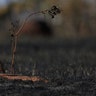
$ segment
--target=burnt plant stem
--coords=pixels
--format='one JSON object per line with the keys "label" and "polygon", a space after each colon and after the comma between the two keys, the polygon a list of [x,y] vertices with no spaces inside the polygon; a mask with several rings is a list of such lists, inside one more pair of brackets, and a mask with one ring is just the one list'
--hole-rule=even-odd
{"label": "burnt plant stem", "polygon": [[29,18],[34,15],[41,13],[45,15],[45,13],[47,13],[48,11],[49,15],[53,16],[51,17],[54,18],[54,16],[62,12],[61,11],[61,10],[55,6],[52,6],[51,9],[48,9],[43,11],[39,11],[34,13],[30,13],[25,19],[23,23],[19,29],[16,33],[15,36],[19,36],[17,35],[21,34],[23,28]]}
{"label": "burnt plant stem", "polygon": [[18,36],[22,33],[22,29],[23,29],[27,21],[31,16],[41,13],[45,15],[45,13],[49,12],[52,17],[53,17],[57,14],[61,12],[60,11],[56,6],[53,6],[50,10],[46,10],[33,13],[30,13],[25,19],[23,23],[19,29],[18,31],[13,34],[12,35],[13,40],[12,41],[12,56],[11,69],[11,73],[14,74],[14,70],[15,56],[17,44],[17,40]]}
{"label": "burnt plant stem", "polygon": [[11,68],[11,74],[12,74],[16,73],[14,71],[15,67],[14,69],[15,57],[17,45],[17,41],[18,35],[20,35],[22,31],[22,30],[25,25],[27,21],[31,16],[36,14],[43,13],[43,14],[49,10],[44,10],[46,11],[42,11],[34,13],[29,14],[26,18],[21,26],[17,32],[13,34],[12,41],[12,55]]}
{"label": "burnt plant stem", "polygon": [[16,50],[17,44],[17,36],[13,37],[11,38],[13,38],[12,41],[12,55],[11,68],[11,74],[14,74],[14,69],[15,57]]}

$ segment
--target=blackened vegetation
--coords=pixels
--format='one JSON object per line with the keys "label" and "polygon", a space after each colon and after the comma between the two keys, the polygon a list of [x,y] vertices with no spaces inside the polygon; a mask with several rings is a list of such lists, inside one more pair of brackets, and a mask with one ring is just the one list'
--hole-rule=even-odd
{"label": "blackened vegetation", "polygon": [[[56,40],[36,40],[38,41],[32,40],[34,41],[30,43],[26,41],[26,43],[22,44],[19,42],[16,59],[15,69],[15,73],[17,74],[30,75],[28,76],[32,75],[32,71],[34,63],[36,63],[37,67],[38,75],[42,77],[46,78],[50,81],[49,82],[47,85],[42,82],[38,82],[34,84],[35,83],[30,82],[14,81],[9,81],[2,79],[0,79],[0,96],[5,96],[7,93],[7,96],[14,96],[12,95],[22,96],[26,95],[27,96],[31,95],[40,96],[86,96],[96,96],[96,43],[95,45],[96,39],[90,38],[92,39],[78,40]],[[10,59],[11,55],[9,53],[10,48],[9,44],[7,47],[5,44],[5,47],[1,47],[2,51],[1,53],[2,57],[0,57],[1,59],[4,63],[5,68],[7,71],[10,67]],[[38,47],[38,49],[36,50],[34,49]],[[5,51],[6,55],[3,55]],[[7,49],[7,50],[4,49],[8,48]]]}
{"label": "blackened vegetation", "polygon": [[55,16],[56,15],[61,13],[61,11],[58,7],[57,9],[57,6],[52,6],[49,10],[48,12],[51,17],[54,18]]}
{"label": "blackened vegetation", "polygon": [[11,37],[14,37],[14,33],[19,29],[20,25],[20,20],[15,20],[11,22],[11,28],[9,28],[9,32],[11,32]]}

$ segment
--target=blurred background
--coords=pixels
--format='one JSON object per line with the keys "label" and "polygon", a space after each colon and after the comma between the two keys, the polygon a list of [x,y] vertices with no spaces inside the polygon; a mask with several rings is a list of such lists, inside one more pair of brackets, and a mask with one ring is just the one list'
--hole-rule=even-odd
{"label": "blurred background", "polygon": [[51,22],[52,25],[54,29],[54,37],[65,38],[82,38],[94,36],[96,35],[96,4],[96,0],[49,0],[26,0],[0,0],[0,43],[5,42],[7,42],[6,39],[7,41],[10,35],[10,32],[8,31],[10,27],[10,23],[15,20],[19,20],[22,23],[27,15],[31,13],[32,12],[36,12],[42,10],[48,9],[52,6],[55,5],[62,9],[63,10],[61,14],[57,15],[54,19],[50,19],[50,15],[49,17],[47,13],[45,18],[42,14],[38,14],[38,17],[43,18],[50,22]]}

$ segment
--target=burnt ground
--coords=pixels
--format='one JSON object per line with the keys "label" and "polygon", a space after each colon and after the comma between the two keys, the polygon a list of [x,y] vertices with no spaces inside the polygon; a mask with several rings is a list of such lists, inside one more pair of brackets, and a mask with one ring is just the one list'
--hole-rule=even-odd
{"label": "burnt ground", "polygon": [[[36,68],[37,74],[35,75],[38,75],[49,80],[49,83],[47,84],[42,83],[44,82],[37,82],[35,83],[27,81],[26,82],[18,81],[11,81],[5,80],[1,78],[0,81],[0,96],[96,96],[96,39],[94,38],[87,38],[89,39],[76,40],[78,39],[70,40],[50,40],[46,39],[40,40],[34,40],[31,42],[27,42],[27,41],[24,43],[19,42],[17,49],[15,64],[15,73],[17,74],[21,74],[31,76],[32,72],[33,65],[36,64]],[[0,58],[3,63],[4,61],[4,68],[6,69],[6,73],[9,72],[10,68],[11,57],[10,52],[11,51],[10,46],[12,45],[8,44],[4,44],[0,45],[0,51],[1,49]]]}

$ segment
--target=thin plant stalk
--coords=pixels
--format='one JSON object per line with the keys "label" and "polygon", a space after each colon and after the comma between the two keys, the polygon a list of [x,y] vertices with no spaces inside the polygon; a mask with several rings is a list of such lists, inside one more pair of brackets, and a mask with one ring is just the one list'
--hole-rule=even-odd
{"label": "thin plant stalk", "polygon": [[17,45],[17,36],[15,36],[14,38],[13,36],[12,45],[12,55],[11,68],[11,74],[14,74],[14,69],[15,57]]}
{"label": "thin plant stalk", "polygon": [[43,14],[49,10],[44,10],[46,11],[42,11],[34,13],[29,14],[24,21],[24,22],[16,33],[14,33],[12,39],[13,37],[12,42],[12,55],[11,68],[11,74],[15,74],[14,70],[15,68],[14,67],[15,61],[15,57],[17,46],[17,40],[18,36],[22,33],[22,29],[23,29],[26,23],[30,16],[31,17],[33,15],[41,13],[43,13]]}

